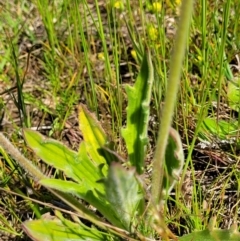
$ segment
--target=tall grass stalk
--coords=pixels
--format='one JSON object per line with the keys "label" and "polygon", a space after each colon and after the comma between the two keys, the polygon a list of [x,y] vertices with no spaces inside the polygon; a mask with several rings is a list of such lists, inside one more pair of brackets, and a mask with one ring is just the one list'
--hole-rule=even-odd
{"label": "tall grass stalk", "polygon": [[[72,11],[73,12],[72,19],[73,17],[73,21],[75,28],[78,26],[80,32],[80,36],[79,41],[81,40],[81,43],[79,43],[79,49],[81,49],[80,44],[82,44],[84,60],[84,62],[86,66],[89,77],[91,89],[90,94],[88,89],[88,85],[85,80],[84,82],[85,94],[87,98],[86,98],[89,105],[97,114],[97,116],[99,111],[98,106],[96,93],[96,89],[93,75],[93,71],[89,58],[90,52],[90,48],[88,40],[84,33],[84,22],[85,22],[88,29],[87,20],[87,14],[91,14],[86,2],[83,4],[86,9],[83,16],[80,15],[79,10],[78,1],[74,1],[74,9],[70,10],[70,15]],[[78,30],[76,28],[76,35],[78,34]]]}
{"label": "tall grass stalk", "polygon": [[[191,98],[183,103],[185,103],[195,110],[195,128],[193,137],[190,143],[188,143],[188,153],[184,170],[182,175],[184,176],[190,164],[191,174],[193,182],[193,200],[192,198],[193,215],[186,214],[192,221],[193,229],[202,229],[202,203],[199,199],[199,188],[197,185],[192,156],[196,141],[199,136],[199,131],[209,111],[212,109],[212,115],[215,115],[215,111],[212,107],[213,100],[218,102],[217,111],[219,110],[220,97],[223,93],[222,89],[225,84],[223,80],[225,77],[224,73],[226,64],[225,50],[226,46],[224,38],[226,38],[228,32],[225,25],[229,22],[229,11],[230,4],[231,0],[230,0],[225,3],[226,7],[222,15],[219,16],[218,7],[216,4],[209,4],[211,3],[204,0],[199,3],[196,3],[196,9],[201,11],[194,15],[194,21],[193,30],[195,33],[197,29],[200,29],[201,41],[201,45],[194,46],[198,54],[199,55],[194,57],[199,59],[197,61],[201,74],[199,87],[199,93],[192,91],[192,85],[186,85],[189,91],[185,93],[191,93]],[[186,138],[188,138],[188,124],[185,128],[186,134]],[[223,22],[216,21],[214,20],[221,18]],[[185,112],[185,119],[187,119],[188,114]],[[181,180],[180,186],[182,185],[183,179]],[[225,26],[224,28],[221,27],[221,24]],[[216,32],[212,31],[216,28]],[[194,61],[191,57],[192,62]]]}
{"label": "tall grass stalk", "polygon": [[182,2],[181,10],[181,14],[175,41],[174,51],[170,63],[170,71],[165,101],[165,106],[164,104],[163,110],[156,148],[153,160],[152,191],[152,204],[157,207],[162,195],[160,188],[158,188],[162,186],[163,176],[164,164],[164,158],[168,137],[173,115],[174,111],[174,107],[176,103],[178,89],[179,87],[181,72],[183,59],[184,57],[189,28],[193,9],[193,0],[187,0]]}
{"label": "tall grass stalk", "polygon": [[17,57],[15,44],[14,44],[12,39],[9,37],[7,33],[9,44],[11,51],[11,55],[14,69],[16,78],[17,92],[17,98],[12,94],[11,93],[14,102],[18,110],[20,121],[22,127],[30,127],[30,123],[28,117],[26,109],[26,107],[24,99],[23,91],[24,77],[25,77],[24,74],[22,79],[21,77],[20,70],[18,61],[18,57]]}
{"label": "tall grass stalk", "polygon": [[226,71],[226,62],[225,49],[227,37],[228,30],[227,32],[230,13],[231,0],[228,0],[224,5],[223,10],[224,8],[223,19],[221,35],[221,39],[219,39],[219,43],[220,47],[219,46],[220,54],[219,68],[218,77],[218,92],[217,111],[218,111],[217,116],[217,121],[219,118],[219,111],[221,92],[222,88],[222,84],[224,76],[224,71]]}
{"label": "tall grass stalk", "polygon": [[[110,104],[110,109],[112,118],[111,125],[114,133],[115,132],[120,129],[122,120],[122,111],[121,107],[122,105],[122,101],[120,85],[119,70],[117,70],[119,67],[119,61],[120,45],[116,30],[116,22],[121,26],[121,21],[117,17],[114,7],[113,1],[111,1],[107,4],[108,20],[108,25],[107,29],[102,28],[104,26],[98,2],[98,0],[95,0],[95,4],[97,16],[97,21],[96,25],[103,49],[104,63],[104,79],[107,89],[108,96],[108,100]],[[112,68],[110,58],[110,54],[109,47],[111,47],[113,54],[113,61],[115,65],[115,68]],[[106,30],[108,30],[110,38],[110,46],[106,45],[108,41],[107,42]],[[110,26],[113,25],[113,28]]]}

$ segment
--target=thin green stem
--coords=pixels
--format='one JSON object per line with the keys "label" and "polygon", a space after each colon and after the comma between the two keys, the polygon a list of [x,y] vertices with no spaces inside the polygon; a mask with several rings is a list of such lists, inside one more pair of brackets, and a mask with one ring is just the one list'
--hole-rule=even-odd
{"label": "thin green stem", "polygon": [[231,0],[230,0],[226,2],[224,9],[224,15],[223,19],[224,19],[222,26],[222,30],[220,44],[220,64],[218,82],[218,93],[217,112],[217,122],[219,119],[220,99],[220,98],[222,86],[222,82],[224,77],[224,62],[226,57],[225,54],[225,46],[227,38],[227,31],[229,19],[230,14],[230,10]]}
{"label": "thin green stem", "polygon": [[182,63],[184,57],[189,28],[191,20],[193,5],[193,0],[186,0],[182,2],[180,20],[175,41],[175,45],[173,54],[171,58],[170,67],[170,72],[167,89],[167,92],[159,131],[155,154],[153,160],[152,191],[152,203],[155,208],[159,202],[161,198],[161,190],[163,179],[164,161],[164,157],[170,129],[174,110],[175,103],[177,98],[177,94],[179,87],[181,73]]}

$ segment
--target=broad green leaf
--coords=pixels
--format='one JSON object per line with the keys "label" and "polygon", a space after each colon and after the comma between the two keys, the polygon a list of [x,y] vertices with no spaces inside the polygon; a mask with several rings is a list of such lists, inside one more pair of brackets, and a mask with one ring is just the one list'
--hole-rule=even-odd
{"label": "broad green leaf", "polygon": [[85,185],[89,185],[87,186],[92,189],[97,189],[99,192],[104,193],[103,186],[98,183],[98,181],[105,177],[102,172],[101,166],[97,166],[97,164],[92,161],[89,156],[87,152],[86,143],[84,142],[83,141],[80,145],[78,154],[80,158],[81,161],[80,161],[78,166],[77,167],[79,172],[81,173],[82,181],[86,183]]}
{"label": "broad green leaf", "polygon": [[33,150],[42,160],[48,164],[53,166],[58,169],[63,171],[67,176],[80,183],[84,181],[88,183],[93,189],[96,182],[103,177],[102,173],[99,167],[92,162],[89,158],[87,154],[84,142],[82,142],[80,146],[79,153],[75,152],[71,150],[61,143],[55,140],[45,137],[39,133],[35,131],[28,129],[24,129],[24,136],[27,143]]}
{"label": "broad green leaf", "polygon": [[108,212],[113,212],[118,222],[113,224],[121,228],[131,231],[131,224],[134,224],[136,218],[136,214],[141,215],[141,205],[143,201],[143,195],[142,190],[139,183],[136,178],[134,169],[127,170],[121,166],[121,164],[116,163],[112,163],[109,169],[107,180],[105,182],[106,194],[106,198],[109,203],[111,208]]}
{"label": "broad green leaf", "polygon": [[179,241],[239,241],[240,239],[240,233],[238,232],[234,232],[230,230],[226,230],[214,229],[216,230],[212,230],[194,231],[194,232],[183,236],[179,238]]}
{"label": "broad green leaf", "polygon": [[214,139],[221,140],[228,140],[232,137],[235,137],[238,130],[238,126],[237,121],[229,121],[221,120],[217,121],[217,119],[213,118],[206,118],[203,122],[203,123],[199,132],[200,136],[201,139],[206,140],[210,140],[216,138]]}
{"label": "broad green leaf", "polygon": [[240,101],[240,77],[239,79],[231,81],[228,82],[227,93],[229,107],[236,111],[239,111]]}
{"label": "broad green leaf", "polygon": [[63,221],[56,218],[52,220],[48,219],[43,219],[31,221],[25,221],[23,224],[23,228],[26,233],[30,236],[32,240],[39,241],[44,241],[42,240],[51,241],[90,241],[88,240],[95,241],[102,241],[109,240],[110,236],[101,232],[96,229],[88,227],[81,223],[77,224],[66,220]]}
{"label": "broad green leaf", "polygon": [[164,193],[165,194],[170,193],[176,182],[179,178],[180,173],[181,173],[184,161],[184,156],[181,139],[178,132],[175,129],[171,128],[169,134],[168,142],[165,155],[165,169],[163,181],[163,185],[162,189]]}
{"label": "broad green leaf", "polygon": [[66,175],[73,178],[73,179],[77,179],[77,178],[74,174],[72,168],[71,169],[69,163],[74,163],[74,164],[78,162],[78,154],[75,152],[71,150],[61,143],[55,140],[48,138],[45,137],[39,133],[30,129],[24,129],[23,133],[24,135],[25,140],[30,148],[42,159],[48,164],[53,166],[61,170],[65,170]]}
{"label": "broad green leaf", "polygon": [[107,165],[105,165],[108,161],[111,162],[111,160],[106,159],[101,155],[99,151],[101,150],[103,146],[107,145],[108,141],[108,139],[104,131],[99,123],[93,115],[82,105],[80,105],[79,110],[79,127],[82,132],[83,136],[86,146],[87,151],[91,158],[93,162],[100,166],[100,165],[104,165],[102,170],[104,175],[107,173]]}
{"label": "broad green leaf", "polygon": [[153,79],[153,66],[151,60],[151,55],[148,49],[143,57],[141,69],[136,81],[133,87],[127,84],[126,89],[128,98],[127,117],[127,124],[125,129],[122,129],[122,135],[126,143],[128,153],[128,157],[131,164],[135,166],[138,174],[142,174],[144,169],[144,163],[146,148],[148,141],[148,137],[147,133],[149,118],[149,106],[151,98],[152,87]]}
{"label": "broad green leaf", "polygon": [[229,81],[233,80],[234,77],[232,71],[231,66],[228,62],[227,59],[226,52],[224,52],[224,57],[225,61],[223,62],[224,68],[224,74],[227,80]]}
{"label": "broad green leaf", "polygon": [[[63,180],[59,179],[43,179],[39,181],[39,184],[43,185],[43,186],[58,190],[66,193],[70,193],[74,195],[74,196],[78,196],[78,197],[87,201],[86,198],[87,192],[88,192],[93,189],[87,185],[86,184],[85,182],[82,182],[80,186],[78,183],[77,183],[70,181]],[[92,204],[91,202],[90,204]]]}
{"label": "broad green leaf", "polygon": [[[39,183],[46,187],[61,191],[67,193],[69,193],[80,198],[84,200],[90,204],[94,207],[111,223],[117,223],[118,221],[113,213],[114,212],[108,212],[111,208],[104,195],[100,193],[96,188],[96,190],[91,187],[87,186],[85,182],[84,182],[80,185],[76,183],[69,181],[54,179],[44,179],[39,182]],[[98,183],[102,190],[103,182]]]}

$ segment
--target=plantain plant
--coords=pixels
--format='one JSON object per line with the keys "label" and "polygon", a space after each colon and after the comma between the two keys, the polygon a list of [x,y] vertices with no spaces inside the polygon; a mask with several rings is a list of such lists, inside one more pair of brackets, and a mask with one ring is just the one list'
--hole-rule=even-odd
{"label": "plantain plant", "polygon": [[[23,230],[34,240],[115,240],[120,238],[141,239],[146,235],[140,231],[148,229],[148,225],[155,221],[150,218],[153,213],[152,209],[147,210],[147,204],[151,201],[146,198],[147,194],[141,176],[144,170],[144,162],[148,140],[147,132],[149,119],[149,104],[150,104],[153,79],[153,68],[151,60],[150,51],[146,50],[142,63],[141,69],[134,86],[126,86],[129,101],[127,109],[127,125],[122,131],[122,135],[125,141],[128,152],[128,158],[123,166],[122,159],[110,148],[108,137],[94,115],[88,111],[84,105],[79,105],[79,127],[83,135],[83,139],[77,152],[71,150],[61,143],[55,140],[47,138],[35,131],[28,129],[23,130],[24,139],[30,148],[46,163],[63,172],[67,180],[48,178],[13,148],[6,138],[1,139],[2,145],[6,151],[12,154],[37,182],[45,187],[61,199],[74,210],[79,222],[75,223],[65,219],[60,212],[56,212],[55,219],[50,219],[45,216],[38,220],[23,222]],[[169,192],[182,168],[183,160],[183,153],[180,139],[177,132],[171,127],[168,146],[165,176],[163,190],[165,194]],[[97,210],[98,214],[89,210],[79,201],[80,198]],[[83,219],[89,220],[93,226],[85,226]],[[176,150],[180,150],[180,154],[176,155]],[[154,233],[153,227],[148,233]],[[171,234],[165,229],[165,235]],[[147,239],[154,238],[147,235]],[[143,222],[138,220],[149,220]]]}
{"label": "plantain plant", "polygon": [[[35,180],[61,199],[74,210],[75,222],[67,220],[59,211],[55,211],[55,216],[50,218],[44,215],[39,220],[27,221],[23,223],[23,230],[34,240],[118,240],[122,239],[137,240],[154,240],[154,232],[162,230],[160,234],[166,241],[170,238],[178,239],[165,226],[163,218],[159,221],[158,208],[147,208],[151,200],[146,198],[147,194],[141,175],[144,169],[144,160],[147,144],[147,128],[149,116],[149,105],[151,97],[151,88],[153,80],[153,71],[150,52],[146,51],[136,83],[133,87],[127,86],[127,90],[129,102],[127,110],[127,125],[122,131],[123,137],[126,143],[130,164],[127,168],[122,166],[122,159],[110,147],[108,137],[94,115],[88,111],[84,105],[79,105],[79,126],[84,138],[79,147],[78,152],[73,151],[58,141],[47,138],[35,131],[28,129],[23,130],[24,137],[27,143],[36,154],[48,164],[64,172],[67,180],[48,178],[43,174],[19,153],[6,139],[1,137],[1,143],[5,150],[13,155],[25,169],[29,171]],[[183,152],[180,138],[177,131],[170,128],[165,158],[162,187],[161,188],[162,194],[168,194],[173,187],[181,171],[183,163]],[[197,231],[179,238],[180,241],[195,240],[238,240],[240,236],[235,229],[229,231],[210,229],[202,231]],[[95,208],[99,212],[92,212],[79,202],[79,198]],[[84,219],[92,222],[91,226],[84,224]],[[165,196],[161,195],[160,204]]]}
{"label": "plantain plant", "polygon": [[[197,231],[179,238],[172,234],[165,223],[162,204],[178,179],[182,169],[184,161],[183,150],[179,133],[171,127],[171,120],[178,89],[181,69],[181,63],[183,58],[192,9],[192,0],[183,1],[182,9],[186,9],[181,15],[175,48],[171,63],[168,89],[155,154],[153,161],[153,172],[151,194],[146,189],[143,177],[148,139],[149,106],[151,98],[154,69],[152,64],[150,51],[146,48],[142,61],[141,68],[134,86],[127,85],[126,90],[128,98],[127,117],[126,127],[122,129],[121,134],[125,141],[128,154],[128,159],[124,161],[111,147],[108,137],[94,115],[88,111],[84,105],[79,105],[79,127],[83,135],[83,139],[77,152],[71,150],[61,143],[55,140],[47,138],[37,132],[30,129],[24,129],[23,133],[26,143],[43,161],[64,173],[65,180],[50,178],[46,176],[28,160],[0,133],[0,143],[4,150],[12,155],[17,162],[33,177],[35,181],[42,185],[68,205],[73,210],[71,214],[74,221],[67,220],[60,211],[55,211],[55,216],[44,215],[38,220],[25,221],[22,225],[23,229],[32,240],[56,240],[60,241],[79,240],[152,240],[160,237],[164,240],[178,240],[182,241],[195,240],[231,240],[240,240],[240,235],[235,227],[229,230],[219,230],[211,228],[201,231]],[[91,209],[87,208],[86,204],[91,205]]]}

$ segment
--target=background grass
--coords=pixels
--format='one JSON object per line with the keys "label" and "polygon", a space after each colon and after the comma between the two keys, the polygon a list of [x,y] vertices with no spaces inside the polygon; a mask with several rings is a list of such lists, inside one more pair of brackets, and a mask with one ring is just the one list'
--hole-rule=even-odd
{"label": "background grass", "polygon": [[[64,0],[60,1],[36,0],[31,2],[22,0],[17,3],[12,2],[0,3],[0,108],[1,130],[28,156],[32,155],[23,142],[20,130],[24,126],[35,128],[47,135],[62,141],[76,150],[81,139],[78,127],[76,110],[79,103],[85,103],[89,109],[95,112],[112,140],[116,141],[116,150],[124,156],[124,144],[119,136],[120,128],[125,124],[126,114],[126,94],[124,88],[124,83],[133,83],[138,72],[142,52],[146,44],[151,49],[153,62],[156,71],[149,129],[150,142],[146,168],[151,171],[151,160],[161,112],[162,101],[165,95],[170,58],[179,7],[177,2],[166,1],[159,5],[157,2],[136,0],[116,1],[92,1]],[[228,228],[234,220],[239,222],[239,190],[238,131],[235,135],[235,141],[230,146],[214,147],[213,143],[218,142],[218,135],[213,135],[209,130],[200,136],[204,120],[208,117],[218,120],[226,120],[231,126],[231,121],[235,120],[239,123],[238,109],[233,111],[229,105],[228,86],[230,81],[238,79],[239,69],[236,56],[240,48],[240,35],[239,17],[240,7],[237,0],[215,1],[196,1],[183,70],[179,99],[173,124],[181,133],[186,155],[186,163],[181,180],[175,192],[166,203],[166,220],[173,232],[180,235],[195,229],[203,229],[208,223],[210,217],[216,216],[218,226]],[[47,194],[29,179],[10,157],[1,149],[0,171],[1,183],[1,191],[0,207],[4,211],[0,218],[1,229],[10,233],[16,240],[22,236],[19,225],[22,221],[44,213],[43,205],[37,205],[8,192],[10,190],[45,202],[49,201]],[[208,136],[209,147],[201,149],[198,144]],[[41,161],[32,156],[37,165],[41,165]],[[44,171],[51,172],[48,167],[42,166]],[[54,175],[62,175],[55,171]],[[181,192],[181,186],[186,187]]]}

